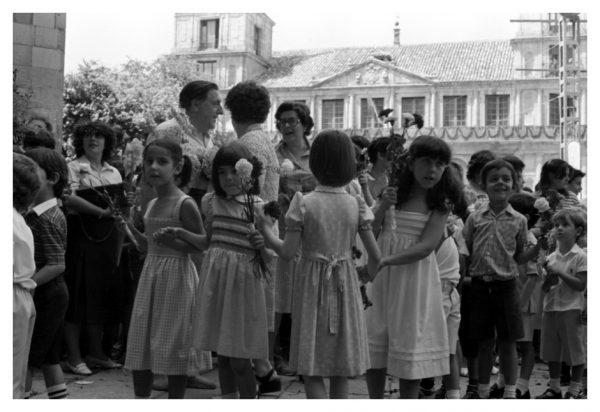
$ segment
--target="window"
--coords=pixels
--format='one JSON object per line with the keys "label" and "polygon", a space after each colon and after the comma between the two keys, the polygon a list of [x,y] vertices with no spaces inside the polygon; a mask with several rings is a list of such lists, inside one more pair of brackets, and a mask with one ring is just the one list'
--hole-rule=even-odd
{"label": "window", "polygon": [[466,108],[467,96],[443,96],[443,126],[447,127],[450,126],[466,126]]}
{"label": "window", "polygon": [[485,102],[485,112],[486,110],[485,123],[486,126],[509,126],[509,109],[510,105],[509,100],[510,95],[486,95]]}
{"label": "window", "polygon": [[218,18],[213,20],[202,20],[200,24],[200,45],[199,49],[202,50],[212,48],[218,48],[219,28],[219,22]]}
{"label": "window", "polygon": [[322,129],[331,128],[335,128],[339,129],[343,128],[344,100],[342,99],[336,99],[332,100],[323,100],[322,105]]}
{"label": "window", "polygon": [[373,128],[378,127],[379,123],[378,119],[378,115],[381,110],[383,110],[384,100],[383,98],[361,98],[361,115],[360,128]]}
{"label": "window", "polygon": [[235,85],[236,84],[237,76],[237,67],[234,65],[229,65],[228,70],[228,85],[231,86]]}
{"label": "window", "polygon": [[[556,126],[560,124],[560,117],[559,95],[555,93],[551,93],[549,96],[549,125],[554,125]],[[567,97],[567,116],[575,116],[575,112],[574,101],[572,97]]]}
{"label": "window", "polygon": [[254,29],[254,48],[256,55],[260,55],[260,48],[261,34],[262,30],[257,26],[255,26]]}
{"label": "window", "polygon": [[197,69],[200,74],[202,74],[204,79],[209,80],[213,80],[215,76],[216,70],[216,66],[217,62],[215,61],[197,61]]}
{"label": "window", "polygon": [[407,98],[402,98],[401,102],[402,106],[401,113],[415,113],[424,116],[425,98],[423,97],[411,97]]}

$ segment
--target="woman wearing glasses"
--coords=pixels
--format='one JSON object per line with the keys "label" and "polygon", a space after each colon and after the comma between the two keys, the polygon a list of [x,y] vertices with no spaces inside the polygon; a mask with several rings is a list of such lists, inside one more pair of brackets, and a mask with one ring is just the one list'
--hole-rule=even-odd
{"label": "woman wearing glasses", "polygon": [[[279,184],[279,201],[282,211],[279,223],[279,232],[282,240],[285,236],[285,229],[284,218],[294,194],[298,191],[305,193],[312,191],[316,185],[316,181],[309,168],[309,160],[310,144],[307,137],[311,133],[314,123],[309,109],[304,103],[285,101],[277,109],[275,115],[277,129],[281,134],[281,140],[275,149],[280,165],[287,160],[288,167],[282,167]],[[296,259],[286,260],[279,258],[276,271],[275,294],[275,331],[277,335],[283,314],[291,314],[292,282]],[[282,375],[293,375],[286,362],[287,355],[280,352],[275,356],[275,366],[278,373]]]}

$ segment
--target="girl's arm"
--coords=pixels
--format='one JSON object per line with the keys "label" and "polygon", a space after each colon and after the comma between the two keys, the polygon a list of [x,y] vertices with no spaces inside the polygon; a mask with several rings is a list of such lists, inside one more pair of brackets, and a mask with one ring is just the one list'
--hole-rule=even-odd
{"label": "girl's arm", "polygon": [[368,257],[367,269],[372,282],[374,280],[381,258],[381,254],[373,233],[371,230],[366,230],[364,231],[359,231],[359,234],[364,247],[367,252]]}
{"label": "girl's arm", "polygon": [[437,211],[433,211],[425,227],[420,240],[412,246],[393,255],[387,256],[381,259],[380,268],[392,265],[401,265],[413,263],[425,258],[435,250],[444,231],[448,213],[442,213]]}
{"label": "girl's arm", "polygon": [[47,265],[34,274],[33,280],[40,286],[52,280],[61,274],[65,271],[65,265]]}
{"label": "girl's arm", "polygon": [[267,245],[278,254],[278,256],[286,260],[292,259],[296,254],[301,242],[301,231],[286,231],[285,239],[283,240],[279,239],[274,232],[271,225],[269,225],[269,218],[261,217],[259,221],[260,230],[264,237],[264,239]]}
{"label": "girl's arm", "polygon": [[[202,229],[200,213],[195,203],[192,199],[186,199],[181,206],[180,215],[181,220],[184,231],[176,230],[177,236],[160,236],[167,231],[160,231],[158,236],[154,238],[165,246],[187,253],[193,253],[198,252],[198,249],[204,250],[203,246],[206,244],[206,236],[201,235]],[[191,239],[191,242],[186,241]]]}
{"label": "girl's arm", "polygon": [[391,206],[396,204],[397,194],[397,188],[389,186],[383,190],[381,197],[381,201],[376,204],[373,209],[374,219],[372,224],[374,236],[376,237],[379,235],[385,214],[386,212]]}
{"label": "girl's arm", "polygon": [[209,246],[208,236],[204,234],[196,234],[182,228],[174,227],[167,227],[159,230],[153,235],[157,242],[165,244],[169,241],[174,241],[178,239],[182,240],[195,248],[194,252],[207,250]]}
{"label": "girl's arm", "polygon": [[587,281],[587,271],[577,272],[574,276],[564,272],[551,269],[552,272],[556,273],[557,276],[562,279],[565,284],[571,288],[577,291],[581,292],[585,290]]}
{"label": "girl's arm", "polygon": [[369,188],[367,173],[368,172],[364,171],[358,177],[358,181],[362,191],[364,200],[367,205],[367,206],[372,207],[375,203]]}
{"label": "girl's arm", "polygon": [[81,214],[91,215],[99,218],[111,216],[111,212],[109,208],[104,209],[99,207],[76,195],[64,195],[62,199],[64,205],[71,210],[75,211]]}

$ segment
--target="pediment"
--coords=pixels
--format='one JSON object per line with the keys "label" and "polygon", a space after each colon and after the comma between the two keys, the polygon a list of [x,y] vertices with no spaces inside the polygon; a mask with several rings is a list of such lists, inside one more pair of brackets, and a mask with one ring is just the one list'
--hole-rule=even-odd
{"label": "pediment", "polygon": [[319,79],[312,84],[313,87],[344,87],[373,86],[423,84],[430,84],[434,83],[433,79],[401,69],[394,65],[374,58],[370,58],[365,62],[350,68],[325,79]]}

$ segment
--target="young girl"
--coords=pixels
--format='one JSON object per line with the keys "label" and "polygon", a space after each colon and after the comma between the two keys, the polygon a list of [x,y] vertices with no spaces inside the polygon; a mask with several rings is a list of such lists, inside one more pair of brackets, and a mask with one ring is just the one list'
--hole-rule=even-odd
{"label": "young girl", "polygon": [[177,239],[162,239],[159,243],[151,236],[162,227],[182,227],[194,233],[201,233],[200,213],[194,201],[176,186],[177,177],[185,174],[182,151],[179,145],[165,139],[157,139],[146,146],[144,153],[144,176],[156,191],[158,197],[150,201],[144,216],[145,238],[132,224],[128,224],[142,248],[147,248],[147,255],[139,282],[131,317],[127,346],[126,367],[133,370],[134,391],[136,398],[150,398],[154,373],[168,375],[168,386],[169,398],[184,398],[188,363],[195,355],[192,345],[192,313],[198,281],[198,277],[189,253],[196,250],[190,244]]}
{"label": "young girl", "polygon": [[[448,340],[445,317],[442,305],[442,294],[438,267],[434,251],[442,236],[448,214],[460,195],[460,189],[447,167],[451,158],[450,148],[442,139],[428,136],[419,136],[410,146],[404,167],[399,171],[398,188],[387,187],[383,193],[381,202],[375,213],[375,227],[384,223],[378,242],[383,257],[372,290],[373,307],[367,312],[367,320],[369,336],[369,349],[372,367],[366,374],[370,398],[383,398],[386,374],[400,377],[400,397],[405,398],[418,398],[420,378],[449,374],[448,356]],[[386,211],[393,204],[397,204],[392,219],[387,219]]]}
{"label": "young girl", "polygon": [[283,241],[279,240],[265,219],[261,225],[267,243],[284,259],[292,258],[301,246],[301,254],[295,274],[292,305],[292,331],[290,349],[290,367],[303,376],[307,398],[328,398],[323,378],[330,377],[329,398],[348,398],[347,377],[361,375],[370,366],[366,343],[366,328],[357,274],[351,258],[351,248],[358,232],[369,255],[369,268],[372,275],[379,260],[379,252],[371,228],[372,213],[360,196],[354,196],[346,193],[346,187],[356,174],[356,166],[353,146],[347,135],[334,129],[320,132],[310,148],[309,167],[319,183],[313,192],[303,195],[299,192],[295,194],[286,216],[286,235]]}
{"label": "young girl", "polygon": [[[206,218],[206,236],[199,236],[179,228],[168,228],[160,232],[159,238],[183,239],[203,250],[208,249],[202,261],[198,296],[199,302],[194,314],[194,347],[217,352],[220,387],[224,398],[256,398],[256,382],[251,359],[265,359],[268,355],[268,333],[267,314],[263,284],[266,278],[255,271],[256,250],[260,251],[262,258],[267,264],[271,257],[265,248],[263,239],[259,232],[251,230],[246,213],[241,177],[236,170],[236,164],[242,159],[248,160],[253,157],[246,147],[237,142],[233,142],[218,150],[213,161],[212,179],[214,191],[205,195],[201,204],[202,212]],[[257,195],[259,190],[258,179],[260,168],[254,165],[252,179],[252,193]],[[256,216],[263,201],[251,194]]]}
{"label": "young girl", "polygon": [[580,205],[577,198],[569,197],[567,188],[569,177],[569,165],[566,161],[559,159],[552,159],[543,164],[540,174],[540,181],[535,185],[536,196],[541,196],[549,199],[555,195],[559,202],[555,209],[559,210],[565,207],[579,207]]}

